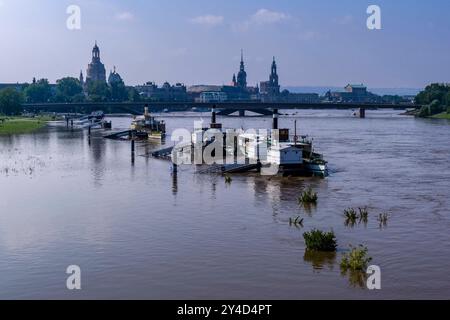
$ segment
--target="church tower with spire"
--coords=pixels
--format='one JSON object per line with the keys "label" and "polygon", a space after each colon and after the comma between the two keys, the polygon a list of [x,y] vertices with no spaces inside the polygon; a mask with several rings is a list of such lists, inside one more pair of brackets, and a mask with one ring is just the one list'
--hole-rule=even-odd
{"label": "church tower with spire", "polygon": [[82,87],[83,85],[84,87],[84,77],[82,69],[80,72],[79,81]]}
{"label": "church tower with spire", "polygon": [[278,77],[277,70],[277,66],[276,61],[274,56],[273,59],[271,67],[271,72],[269,77],[269,81],[261,82],[260,85],[260,92],[261,94],[269,97],[269,99],[274,98],[280,94],[279,75]]}
{"label": "church tower with spire", "polygon": [[243,50],[241,50],[241,55],[240,70],[237,76],[237,86],[243,89],[247,88],[247,74],[245,70],[245,67],[243,54]]}
{"label": "church tower with spire", "polygon": [[106,84],[106,70],[104,65],[101,61],[100,54],[100,50],[96,42],[95,41],[95,45],[92,51],[92,58],[91,62],[88,66],[87,72],[86,83],[93,82],[93,81],[98,82],[105,82]]}
{"label": "church tower with spire", "polygon": [[270,74],[269,80],[271,84],[275,89],[278,88],[278,93],[279,91],[279,80],[277,72],[277,67],[275,59],[275,57],[273,57],[273,60],[271,68],[271,76]]}

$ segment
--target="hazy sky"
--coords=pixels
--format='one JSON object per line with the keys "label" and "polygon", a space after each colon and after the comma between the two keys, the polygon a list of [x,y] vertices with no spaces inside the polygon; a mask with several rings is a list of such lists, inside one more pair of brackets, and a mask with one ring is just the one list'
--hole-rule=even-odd
{"label": "hazy sky", "polygon": [[[422,87],[431,82],[450,82],[450,1],[446,0],[371,0],[257,0],[123,0],[0,0],[0,31],[1,37],[0,82],[29,82],[34,76],[47,78],[52,82],[66,75],[78,76],[80,69],[86,70],[95,39],[100,46],[102,59],[108,71],[115,65],[127,84],[137,84],[149,81],[194,84],[222,84],[231,82],[233,72],[238,72],[240,49],[244,49],[249,84],[253,85],[268,78],[272,56],[276,56],[279,68],[280,81],[283,86],[343,86],[348,83],[364,83],[371,87]],[[367,30],[367,7],[371,4],[380,5],[382,12],[382,30]],[[69,5],[78,5],[81,9],[81,30],[69,31],[66,26],[67,15],[66,10]]]}

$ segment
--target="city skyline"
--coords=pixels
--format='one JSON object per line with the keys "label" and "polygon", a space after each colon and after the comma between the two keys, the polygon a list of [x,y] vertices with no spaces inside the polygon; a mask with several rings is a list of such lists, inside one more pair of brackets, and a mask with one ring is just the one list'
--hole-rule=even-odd
{"label": "city skyline", "polygon": [[[364,83],[370,87],[414,88],[422,87],[431,82],[447,82],[445,71],[450,65],[450,59],[447,55],[449,44],[441,40],[448,38],[450,23],[445,18],[446,8],[450,8],[448,3],[437,0],[426,3],[418,3],[377,1],[382,10],[383,30],[367,30],[366,25],[368,3],[364,1],[357,5],[349,1],[343,1],[338,5],[328,1],[318,4],[311,1],[249,1],[234,10],[231,3],[198,1],[191,4],[175,1],[169,3],[136,1],[132,7],[122,1],[76,1],[62,1],[57,4],[44,0],[38,2],[1,0],[0,5],[0,23],[7,45],[0,62],[0,83],[31,82],[31,78],[48,78],[50,82],[66,76],[78,77],[80,69],[85,72],[93,43],[98,39],[107,73],[115,66],[127,84],[136,85],[149,81],[174,83],[181,82],[187,85],[204,84],[228,84],[239,63],[241,47],[244,49],[248,85],[253,86],[269,77],[272,57],[276,55],[281,86],[342,86],[348,83]],[[75,4],[81,8],[81,30],[67,30],[67,6]]]}

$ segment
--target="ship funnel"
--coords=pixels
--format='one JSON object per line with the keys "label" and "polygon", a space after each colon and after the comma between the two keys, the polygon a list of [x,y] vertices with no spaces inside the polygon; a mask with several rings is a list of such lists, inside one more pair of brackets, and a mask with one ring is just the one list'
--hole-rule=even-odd
{"label": "ship funnel", "polygon": [[278,129],[278,109],[274,109],[273,112],[273,128],[271,128],[275,130]]}

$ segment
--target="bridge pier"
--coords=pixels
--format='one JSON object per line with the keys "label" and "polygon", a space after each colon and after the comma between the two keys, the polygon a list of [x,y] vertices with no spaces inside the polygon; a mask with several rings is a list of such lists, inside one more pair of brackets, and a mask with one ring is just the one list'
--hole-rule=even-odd
{"label": "bridge pier", "polygon": [[365,118],[366,116],[366,108],[362,107],[359,109],[359,117],[361,118]]}

